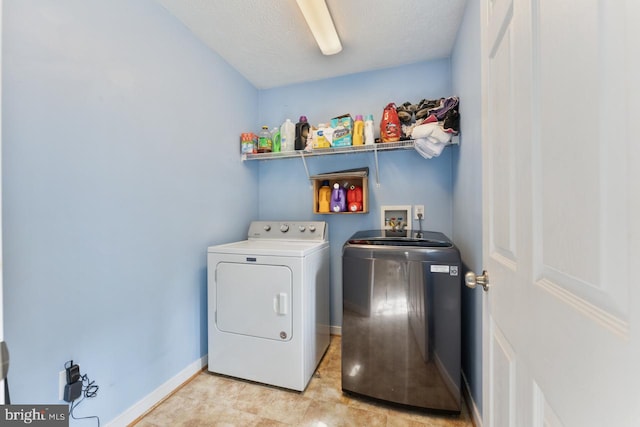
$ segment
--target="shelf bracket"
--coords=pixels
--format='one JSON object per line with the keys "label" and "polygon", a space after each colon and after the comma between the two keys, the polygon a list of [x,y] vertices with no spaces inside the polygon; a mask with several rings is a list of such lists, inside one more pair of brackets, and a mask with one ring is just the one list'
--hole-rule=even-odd
{"label": "shelf bracket", "polygon": [[378,153],[377,144],[375,144],[374,147],[375,168],[376,186],[376,188],[380,188],[379,173]]}
{"label": "shelf bracket", "polygon": [[300,156],[302,160],[303,165],[307,176],[307,179],[310,180],[310,176],[309,171],[303,151],[300,151]]}

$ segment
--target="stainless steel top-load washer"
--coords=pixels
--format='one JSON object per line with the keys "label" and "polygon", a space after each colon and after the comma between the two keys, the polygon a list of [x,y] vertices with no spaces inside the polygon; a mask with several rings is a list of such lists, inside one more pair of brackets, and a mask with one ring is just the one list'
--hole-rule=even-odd
{"label": "stainless steel top-load washer", "polygon": [[460,379],[460,321],[461,264],[459,251],[444,234],[437,232],[371,230],[355,233],[343,246],[343,257],[342,391],[409,406],[459,413],[461,408]]}

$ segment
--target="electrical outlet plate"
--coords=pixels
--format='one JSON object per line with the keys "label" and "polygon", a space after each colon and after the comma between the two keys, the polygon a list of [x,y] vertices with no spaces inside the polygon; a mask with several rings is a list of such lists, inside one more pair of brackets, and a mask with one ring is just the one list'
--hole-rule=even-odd
{"label": "electrical outlet plate", "polygon": [[422,214],[422,219],[425,219],[425,210],[424,205],[414,205],[414,219],[416,220],[420,219],[418,215],[421,214]]}
{"label": "electrical outlet plate", "polygon": [[64,396],[65,386],[67,385],[66,370],[63,370],[59,372],[59,400],[62,401],[64,400]]}

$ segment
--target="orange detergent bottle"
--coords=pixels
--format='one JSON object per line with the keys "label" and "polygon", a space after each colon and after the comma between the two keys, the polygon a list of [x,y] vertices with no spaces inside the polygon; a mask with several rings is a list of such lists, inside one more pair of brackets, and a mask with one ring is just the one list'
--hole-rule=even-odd
{"label": "orange detergent bottle", "polygon": [[323,181],[321,186],[319,190],[318,199],[318,212],[323,213],[329,213],[330,209],[331,189],[329,185],[329,181]]}

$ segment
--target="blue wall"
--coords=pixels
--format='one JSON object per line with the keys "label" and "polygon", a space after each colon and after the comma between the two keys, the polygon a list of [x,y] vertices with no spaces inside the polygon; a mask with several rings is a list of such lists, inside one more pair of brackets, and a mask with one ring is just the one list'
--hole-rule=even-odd
{"label": "blue wall", "polygon": [[[482,210],[481,87],[480,0],[468,0],[465,13],[452,56],[452,75],[454,92],[460,95],[462,101],[460,106],[461,124],[460,147],[453,147],[453,237],[460,250],[465,264],[468,270],[479,272],[483,270],[482,251]],[[462,327],[463,331],[462,368],[478,410],[482,409],[482,290],[463,287],[462,296]]]}
{"label": "blue wall", "polygon": [[[341,249],[347,238],[358,230],[380,228],[380,206],[425,204],[424,229],[442,231],[452,238],[452,191],[451,148],[447,148],[440,157],[429,160],[423,158],[414,150],[379,153],[380,188],[376,187],[374,153],[324,156],[307,159],[310,175],[340,170],[368,166],[370,170],[369,189],[370,196],[369,213],[361,215],[313,215],[313,193],[301,159],[271,161],[260,161],[259,174],[260,219],[268,220],[287,219],[305,219],[324,220],[328,222],[331,247],[331,324],[339,327],[342,323],[342,290]],[[451,73],[449,60],[445,59],[400,67],[260,91],[260,123],[271,126],[280,125],[287,117],[296,122],[300,115],[306,115],[313,124],[328,122],[330,118],[343,114],[373,114],[377,128],[385,105],[390,102],[401,104],[407,101],[416,103],[423,98],[435,98],[451,95]]]}
{"label": "blue wall", "polygon": [[58,403],[58,373],[72,357],[100,386],[98,398],[82,403],[81,414],[99,414],[105,424],[206,353],[206,246],[241,239],[258,212],[257,165],[240,163],[238,134],[258,124],[258,91],[199,41],[153,0],[52,1],[4,1],[3,56],[3,199],[5,336],[11,348],[11,396],[14,403]]}

